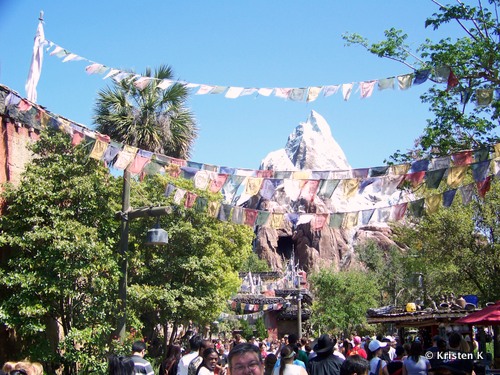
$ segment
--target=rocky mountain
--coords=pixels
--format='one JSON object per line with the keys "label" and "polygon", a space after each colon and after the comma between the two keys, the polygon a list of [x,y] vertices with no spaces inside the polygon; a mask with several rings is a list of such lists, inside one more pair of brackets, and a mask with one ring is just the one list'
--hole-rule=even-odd
{"label": "rocky mountain", "polygon": [[[274,270],[281,270],[293,252],[301,268],[306,271],[312,271],[327,266],[332,266],[336,269],[362,268],[355,256],[352,246],[367,240],[376,241],[383,249],[396,244],[391,239],[391,230],[385,223],[376,224],[371,221],[369,226],[346,229],[331,228],[326,226],[320,231],[313,231],[309,223],[298,224],[294,228],[288,221],[284,227],[277,230],[270,227],[260,227],[257,234],[256,247],[257,254],[268,262]],[[327,121],[316,111],[312,111],[306,122],[300,123],[289,136],[284,148],[270,153],[262,160],[260,169],[269,169],[277,171],[334,171],[345,178],[352,177],[351,167],[342,149],[333,137]],[[272,200],[264,203],[264,207],[275,212],[288,212],[292,209],[303,213],[349,211],[373,208],[386,204],[397,198],[384,193],[384,188],[374,183],[365,187],[362,192],[347,202],[341,189],[337,189],[330,199],[320,199],[317,195],[313,202],[291,202],[282,189],[278,189]]]}
{"label": "rocky mountain", "polygon": [[270,153],[262,160],[260,169],[267,169],[288,171],[293,170],[348,170],[351,168],[343,151],[333,137],[329,126],[326,120],[318,113],[313,110],[306,122],[300,123],[289,136],[285,148]]}

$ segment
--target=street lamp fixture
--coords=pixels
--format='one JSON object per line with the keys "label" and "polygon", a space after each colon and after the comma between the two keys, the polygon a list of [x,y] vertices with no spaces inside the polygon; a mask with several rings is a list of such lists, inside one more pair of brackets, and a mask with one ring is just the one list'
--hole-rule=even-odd
{"label": "street lamp fixture", "polygon": [[164,245],[168,244],[168,235],[167,231],[161,228],[159,224],[159,220],[158,220],[154,228],[148,230],[145,245],[150,246]]}

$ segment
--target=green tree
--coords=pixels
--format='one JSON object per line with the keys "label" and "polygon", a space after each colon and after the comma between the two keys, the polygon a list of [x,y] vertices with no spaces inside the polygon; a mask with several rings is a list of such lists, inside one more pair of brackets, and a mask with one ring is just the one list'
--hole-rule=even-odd
{"label": "green tree", "polygon": [[134,183],[131,190],[131,203],[133,207],[168,205],[172,207],[171,213],[160,218],[159,225],[168,232],[169,242],[167,246],[148,247],[143,245],[147,230],[155,225],[155,221],[151,219],[136,220],[132,223],[129,250],[129,316],[133,327],[150,329],[159,326],[176,328],[181,324],[186,325],[190,320],[203,326],[214,321],[224,309],[230,296],[236,292],[240,284],[238,272],[244,260],[250,256],[253,232],[250,227],[227,222],[208,216],[204,209],[186,208],[183,204],[178,205],[173,202],[173,197],[164,197],[165,186],[170,182],[178,188],[197,193],[199,197],[208,201],[221,200],[220,195],[196,190],[191,180],[173,179],[167,176],[155,175],[147,177],[144,181]]}
{"label": "green tree", "polygon": [[[464,149],[479,148],[498,142],[498,120],[500,113],[500,102],[494,101],[491,106],[474,104],[480,96],[492,94],[493,90],[497,88],[500,81],[499,73],[500,63],[500,43],[498,39],[499,24],[496,9],[500,2],[496,0],[488,0],[493,12],[483,6],[483,1],[459,1],[457,5],[440,5],[436,0],[430,0],[437,4],[437,12],[425,21],[425,26],[436,30],[455,22],[463,32],[463,36],[454,40],[450,38],[442,39],[437,42],[427,40],[413,51],[407,42],[408,36],[401,30],[392,29],[384,31],[386,39],[374,44],[356,33],[348,33],[343,36],[348,45],[359,45],[378,56],[399,62],[417,71],[431,69],[431,79],[441,84],[431,86],[421,98],[422,102],[428,104],[434,117],[428,120],[422,135],[417,141],[417,147],[407,153],[402,153],[398,150],[391,158],[397,161],[411,160],[417,157],[429,157],[447,155]],[[452,84],[446,85],[446,79],[439,78],[438,70],[451,69],[457,80]]]}
{"label": "green tree", "polygon": [[21,352],[15,354],[20,358],[26,356],[50,364],[48,370],[53,372],[58,365],[63,364],[65,373],[88,372],[98,369],[113,323],[114,293],[116,289],[118,272],[114,254],[116,225],[112,213],[117,209],[116,203],[119,190],[114,178],[110,178],[107,170],[92,159],[88,159],[88,149],[82,146],[74,148],[68,135],[52,129],[42,132],[39,141],[31,146],[36,157],[27,167],[18,186],[5,185],[2,196],[7,207],[0,219],[0,245],[4,251],[0,271],[0,321],[6,326],[15,330],[22,340]]}
{"label": "green tree", "polygon": [[259,317],[255,323],[255,327],[256,333],[258,338],[263,339],[268,337],[268,332],[265,326],[264,318],[263,317]]}
{"label": "green tree", "polygon": [[272,271],[267,261],[260,259],[256,253],[252,252],[253,253],[250,253],[248,257],[243,263],[240,269],[240,272],[268,272]]}
{"label": "green tree", "polygon": [[312,325],[318,327],[319,331],[324,332],[341,333],[348,334],[355,330],[359,330],[366,322],[366,313],[368,309],[376,306],[378,289],[376,281],[370,274],[357,271],[348,271],[336,272],[335,270],[325,268],[310,276],[311,289],[315,296],[312,308]]}
{"label": "green tree", "polygon": [[171,67],[162,65],[153,72],[148,68],[142,77],[152,78],[143,89],[136,87],[134,79],[128,78],[114,83],[113,87],[104,89],[99,92],[94,111],[94,121],[97,125],[97,131],[108,135],[114,140],[122,142],[128,145],[174,157],[188,159],[191,147],[197,135],[197,129],[193,114],[184,106],[188,96],[187,87],[176,82],[166,89],[159,87],[162,80],[174,80]]}
{"label": "green tree", "polygon": [[456,295],[467,294],[478,294],[483,302],[500,300],[500,185],[499,181],[494,181],[485,199],[475,197],[468,205],[464,205],[460,202],[456,202],[449,208],[442,208],[436,213],[423,217],[421,221],[411,226],[398,226],[394,228],[398,241],[405,244],[415,259],[415,268],[419,268],[424,277],[427,292],[437,303],[441,295],[446,295],[452,292]]}
{"label": "green tree", "polygon": [[375,241],[369,241],[356,247],[355,251],[361,261],[365,266],[375,280],[377,280],[378,290],[378,306],[392,305],[397,306],[411,299],[414,299],[421,296],[415,295],[414,277],[416,273],[412,272],[412,258],[407,256],[408,252],[393,246],[387,249],[380,248]]}

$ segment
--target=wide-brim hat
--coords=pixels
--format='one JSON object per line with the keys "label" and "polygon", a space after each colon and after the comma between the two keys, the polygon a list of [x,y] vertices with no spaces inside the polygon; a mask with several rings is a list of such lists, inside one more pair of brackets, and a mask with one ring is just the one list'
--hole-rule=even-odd
{"label": "wide-brim hat", "polygon": [[335,342],[331,339],[329,335],[325,334],[321,335],[317,341],[317,343],[314,347],[313,349],[315,353],[320,354],[329,352],[333,353],[333,349],[335,345]]}

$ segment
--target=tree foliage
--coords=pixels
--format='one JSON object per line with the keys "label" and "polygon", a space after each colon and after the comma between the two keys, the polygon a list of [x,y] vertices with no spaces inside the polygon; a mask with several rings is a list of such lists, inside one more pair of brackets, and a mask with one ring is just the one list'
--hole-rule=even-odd
{"label": "tree foliage", "polygon": [[[251,228],[222,221],[207,215],[205,209],[186,208],[173,202],[173,197],[164,197],[165,186],[170,182],[179,188],[194,192],[208,201],[221,200],[219,195],[198,191],[193,186],[192,181],[178,179],[174,181],[171,177],[156,175],[147,177],[144,181],[133,184],[131,191],[131,203],[133,207],[145,207],[161,205],[173,207],[171,213],[160,218],[157,223],[152,219],[135,220],[131,224],[131,234],[129,248],[129,301],[131,324],[137,324],[134,328],[153,327],[169,323],[175,327],[193,321],[203,325],[211,323],[224,309],[231,294],[234,294],[239,286],[238,272],[244,260],[250,255],[253,232]],[[147,231],[157,224],[168,232],[169,242],[167,246],[148,247],[143,244]]]}
{"label": "tree foliage", "polygon": [[145,150],[161,153],[169,156],[186,159],[189,157],[191,147],[197,135],[197,129],[193,115],[185,105],[188,95],[187,87],[176,82],[166,89],[158,87],[163,80],[173,80],[173,72],[171,67],[163,65],[153,71],[149,67],[142,76],[152,78],[143,89],[136,86],[137,82],[129,78],[124,79],[118,82],[114,80],[114,85],[100,91],[96,102],[94,119],[98,131],[109,136],[114,140]]}
{"label": "tree foliage", "polygon": [[398,226],[394,228],[398,239],[408,246],[410,254],[414,255],[417,266],[423,274],[427,294],[437,302],[441,295],[452,293],[456,295],[469,294],[477,294],[483,302],[494,301],[500,299],[500,239],[499,235],[500,205],[500,184],[496,180],[485,200],[477,197],[467,205],[455,202],[450,208],[442,208],[436,213],[426,216],[413,226]]}
{"label": "tree foliage", "polygon": [[337,272],[331,269],[325,268],[310,276],[311,288],[315,296],[312,308],[313,314],[311,318],[313,326],[321,332],[344,333],[346,334],[359,329],[366,323],[366,313],[368,309],[376,306],[377,300],[377,283],[371,275],[357,271],[347,271]]}
{"label": "tree foliage", "polygon": [[[431,87],[421,97],[422,102],[428,104],[434,118],[429,119],[421,137],[417,141],[417,148],[403,154],[399,150],[390,157],[396,161],[406,161],[418,157],[442,156],[465,149],[480,148],[498,142],[498,122],[500,107],[499,101],[495,101],[489,106],[479,106],[475,104],[479,95],[486,92],[480,90],[495,90],[500,80],[499,74],[500,60],[499,24],[497,14],[498,0],[488,0],[491,10],[483,6],[484,1],[459,2],[455,5],[438,5],[437,1],[432,0],[437,6],[438,11],[425,21],[425,26],[436,30],[446,26],[450,23],[457,23],[464,35],[457,39],[447,38],[438,41],[426,40],[413,51],[407,41],[408,35],[401,30],[392,28],[385,31],[385,39],[377,43],[372,43],[357,33],[346,33],[343,37],[348,45],[360,45],[372,54],[399,62],[417,71],[431,69],[431,79],[438,84]],[[439,78],[438,70],[449,68],[457,79],[456,83],[446,85],[446,80]]]}
{"label": "tree foliage", "polygon": [[[21,355],[33,356],[38,360],[51,361],[56,365],[62,361],[68,371],[75,370],[75,363],[67,358],[76,351],[75,342],[86,343],[80,350],[90,358],[103,354],[98,351],[108,339],[113,324],[114,294],[117,283],[118,271],[114,258],[116,224],[112,218],[118,193],[117,185],[104,168],[91,159],[87,158],[88,151],[83,147],[73,147],[68,136],[52,129],[42,133],[39,141],[32,146],[37,157],[28,166],[18,186],[6,185],[3,193],[6,209],[0,219],[0,244],[3,250],[3,261],[0,270],[0,321],[10,328],[14,328],[21,337],[24,345]],[[79,363],[84,367],[91,363]]]}
{"label": "tree foliage", "polygon": [[412,271],[412,258],[407,256],[409,254],[394,246],[387,249],[380,248],[374,241],[369,241],[359,246],[355,249],[360,261],[364,264],[372,278],[376,281],[378,288],[377,302],[379,306],[393,305],[398,306],[416,298],[418,293],[415,289],[415,279],[416,273]]}
{"label": "tree foliage", "polygon": [[[52,370],[62,364],[66,373],[91,372],[104,373],[106,354],[113,349],[112,333],[116,327],[117,294],[119,273],[118,224],[114,214],[120,209],[122,179],[113,177],[103,166],[88,157],[91,144],[73,147],[68,136],[56,130],[48,130],[32,148],[36,156],[28,166],[18,186],[6,185],[3,195],[6,208],[0,219],[0,245],[3,249],[0,270],[0,322],[15,330],[24,343],[17,354],[42,361]],[[227,305],[227,301],[239,286],[238,271],[250,254],[253,235],[251,228],[221,221],[207,215],[206,209],[187,208],[173,203],[173,198],[164,196],[166,183],[172,182],[179,188],[196,191],[191,181],[156,174],[132,183],[131,207],[172,206],[171,213],[160,218],[158,224],[169,232],[168,246],[148,247],[143,244],[148,230],[156,224],[152,218],[137,219],[130,222],[128,292],[128,326],[151,340],[157,327],[176,327],[191,321],[203,325],[213,321]],[[220,201],[220,195],[197,191],[207,202]]]}

